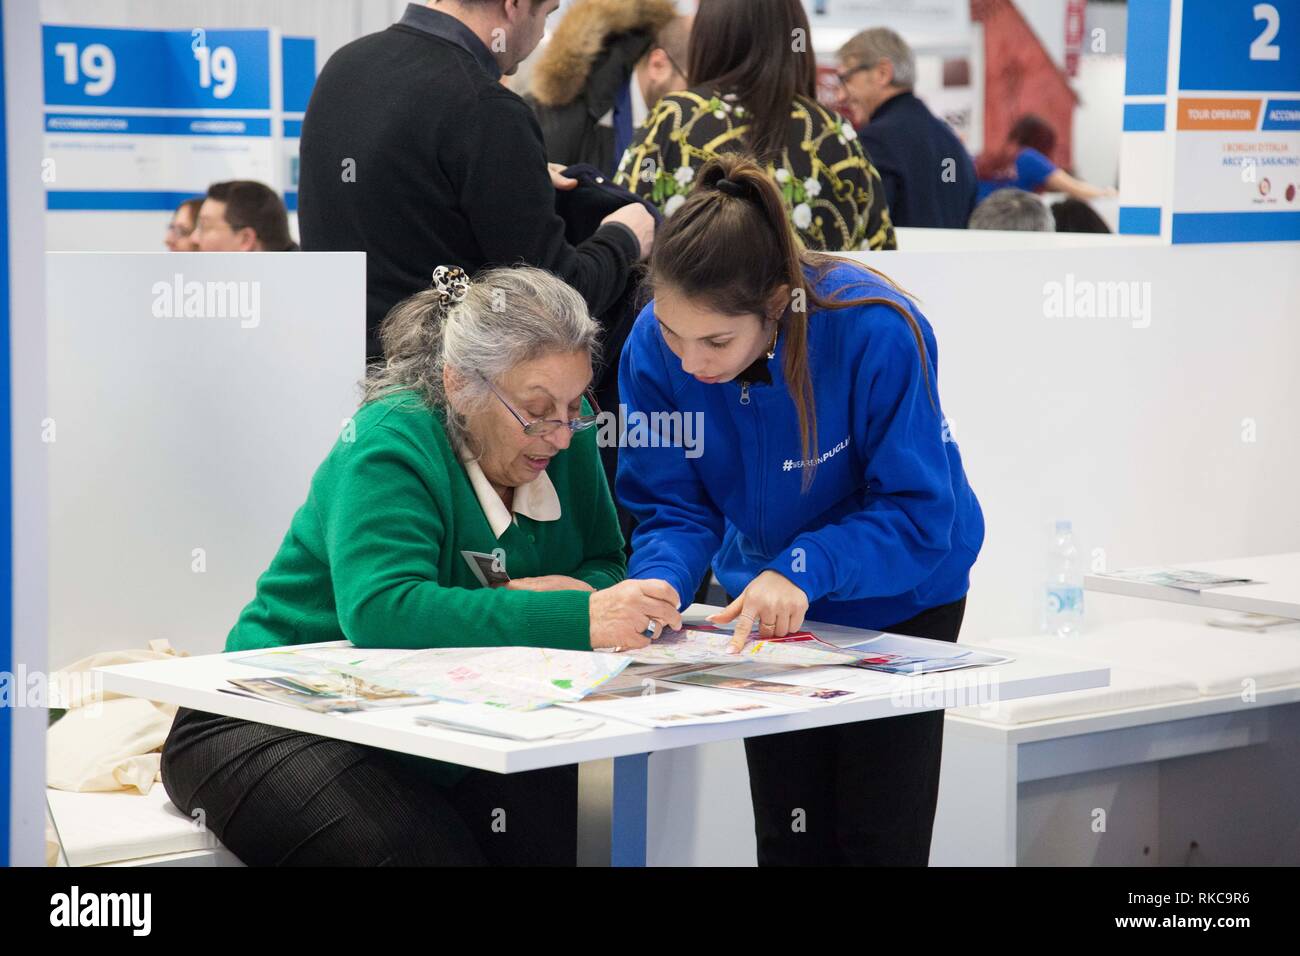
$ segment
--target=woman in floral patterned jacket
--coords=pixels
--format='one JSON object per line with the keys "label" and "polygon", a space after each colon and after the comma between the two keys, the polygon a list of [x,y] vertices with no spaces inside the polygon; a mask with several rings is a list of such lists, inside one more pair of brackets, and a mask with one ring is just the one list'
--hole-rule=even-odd
{"label": "woman in floral patterned jacket", "polygon": [[663,97],[638,131],[620,163],[615,181],[657,205],[666,216],[675,212],[693,188],[696,170],[721,152],[751,152],[776,180],[798,237],[807,249],[818,251],[895,249],[896,241],[879,175],[866,155],[850,121],[824,109],[815,100],[815,62],[809,38],[809,22],[800,0],[700,0],[692,32],[688,70],[692,89]]}

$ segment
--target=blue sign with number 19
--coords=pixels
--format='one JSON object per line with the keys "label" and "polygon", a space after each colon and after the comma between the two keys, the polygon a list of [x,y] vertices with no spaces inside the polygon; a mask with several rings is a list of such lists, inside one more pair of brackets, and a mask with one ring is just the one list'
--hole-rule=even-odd
{"label": "blue sign with number 19", "polygon": [[161,31],[47,26],[43,28],[45,105],[50,106],[94,106],[174,109],[270,109],[269,36],[266,30],[221,30]]}

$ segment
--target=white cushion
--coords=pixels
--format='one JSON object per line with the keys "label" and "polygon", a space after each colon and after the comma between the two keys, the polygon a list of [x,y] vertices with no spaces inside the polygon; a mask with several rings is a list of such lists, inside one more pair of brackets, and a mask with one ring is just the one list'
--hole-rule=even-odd
{"label": "white cushion", "polygon": [[134,791],[100,792],[74,792],[46,789],[50,810],[70,866],[89,866],[166,854],[220,847],[212,832],[200,828],[171,804],[164,788],[159,783],[146,796]]}

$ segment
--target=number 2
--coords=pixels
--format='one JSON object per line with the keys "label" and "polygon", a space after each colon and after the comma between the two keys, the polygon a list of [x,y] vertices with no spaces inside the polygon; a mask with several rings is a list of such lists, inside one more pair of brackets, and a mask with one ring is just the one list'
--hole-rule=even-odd
{"label": "number 2", "polygon": [[1252,11],[1255,21],[1265,21],[1264,29],[1251,43],[1249,56],[1250,60],[1267,61],[1279,61],[1281,49],[1272,43],[1280,29],[1280,14],[1273,4],[1261,3],[1254,6]]}

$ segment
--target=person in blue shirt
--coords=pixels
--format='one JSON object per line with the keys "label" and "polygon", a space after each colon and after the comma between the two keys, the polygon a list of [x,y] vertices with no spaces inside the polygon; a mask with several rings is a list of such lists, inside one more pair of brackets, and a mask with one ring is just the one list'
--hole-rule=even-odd
{"label": "person in blue shirt", "polygon": [[977,204],[999,189],[1011,187],[1034,193],[1061,191],[1073,199],[1086,200],[1117,195],[1116,189],[1097,187],[1076,178],[1058,167],[1049,157],[1056,145],[1056,132],[1046,120],[1029,113],[1014,123],[1002,148],[983,153],[974,163],[978,179]]}
{"label": "person in blue shirt", "polygon": [[[650,422],[650,434],[621,448],[616,493],[636,519],[628,577],[664,579],[687,601],[711,566],[732,602],[712,620],[736,626],[731,647],[738,651],[748,639],[787,636],[813,620],[953,641],[958,637],[972,567],[984,539],[983,516],[942,413],[937,388],[937,348],[932,328],[906,295],[880,273],[847,260],[800,251],[776,185],[749,156],[726,154],[702,166],[695,191],[661,230],[650,265],[654,298],[639,315],[622,353],[619,383],[629,422]],[[926,865],[937,793],[944,714],[939,711],[749,739],[746,744],[760,865],[847,863]],[[675,433],[703,426],[690,447],[671,447]]]}

